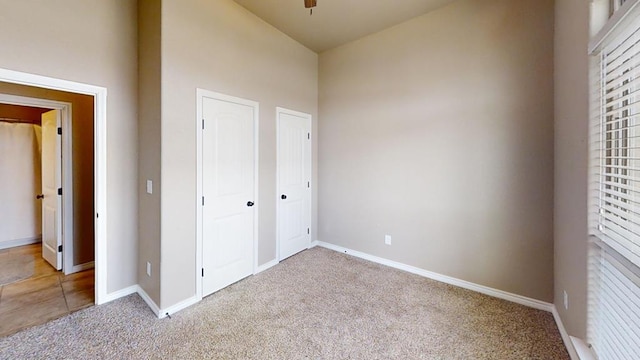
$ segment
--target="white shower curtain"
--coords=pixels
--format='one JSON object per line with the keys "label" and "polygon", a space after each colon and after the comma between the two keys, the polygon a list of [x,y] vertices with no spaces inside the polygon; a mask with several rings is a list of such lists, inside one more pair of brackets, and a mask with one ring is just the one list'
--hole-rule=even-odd
{"label": "white shower curtain", "polygon": [[5,122],[0,121],[0,249],[8,247],[21,241],[27,241],[41,236],[41,207],[40,200],[36,200],[36,195],[41,193],[41,127],[37,125]]}

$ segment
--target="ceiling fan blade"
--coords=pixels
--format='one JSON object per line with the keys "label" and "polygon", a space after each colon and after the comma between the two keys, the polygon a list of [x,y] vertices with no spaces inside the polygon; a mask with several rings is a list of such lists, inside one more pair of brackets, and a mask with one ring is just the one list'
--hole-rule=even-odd
{"label": "ceiling fan blade", "polygon": [[316,6],[317,4],[317,0],[304,0],[305,6],[305,8],[311,8]]}

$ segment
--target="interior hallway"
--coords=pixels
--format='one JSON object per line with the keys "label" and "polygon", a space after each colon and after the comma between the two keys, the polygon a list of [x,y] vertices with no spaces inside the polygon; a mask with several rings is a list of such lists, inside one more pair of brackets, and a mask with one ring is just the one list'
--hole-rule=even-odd
{"label": "interior hallway", "polygon": [[0,338],[35,325],[39,325],[94,304],[94,269],[72,274],[67,276],[51,267],[42,257],[42,251],[41,244],[35,244],[0,250]]}

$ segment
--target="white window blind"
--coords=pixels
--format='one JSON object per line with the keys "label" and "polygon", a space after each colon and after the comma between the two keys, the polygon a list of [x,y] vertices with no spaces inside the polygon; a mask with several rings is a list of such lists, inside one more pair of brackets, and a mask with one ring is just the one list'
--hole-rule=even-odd
{"label": "white window blind", "polygon": [[635,266],[623,258],[618,258],[615,250],[609,249],[605,243],[593,248],[591,259],[592,277],[590,281],[589,332],[589,341],[599,360],[616,359],[640,359],[640,277]]}
{"label": "white window blind", "polygon": [[603,241],[635,264],[640,266],[640,25],[636,27],[604,48],[600,54],[601,78],[601,108],[598,123],[595,128],[600,156],[599,168],[599,219],[597,236]]}
{"label": "white window blind", "polygon": [[595,239],[590,250],[589,312],[588,341],[599,360],[618,359],[640,359],[640,16],[626,16],[611,34],[604,39],[596,51],[591,73],[590,178],[590,233]]}

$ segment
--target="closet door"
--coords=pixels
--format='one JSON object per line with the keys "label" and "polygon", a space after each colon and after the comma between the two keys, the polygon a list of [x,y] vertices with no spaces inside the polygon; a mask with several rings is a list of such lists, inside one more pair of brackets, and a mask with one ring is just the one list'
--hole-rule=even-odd
{"label": "closet door", "polygon": [[202,211],[203,237],[202,255],[203,263],[202,275],[203,287],[203,297],[253,274],[254,251],[255,183],[256,158],[255,153],[257,106],[246,100],[229,97],[221,98],[204,97],[202,106],[203,112],[202,146],[203,188]]}
{"label": "closet door", "polygon": [[311,115],[281,108],[277,108],[278,120],[277,160],[278,182],[277,217],[277,232],[279,248],[278,259],[282,260],[308,248],[311,242],[310,228],[311,224],[311,163],[312,159],[311,148]]}

